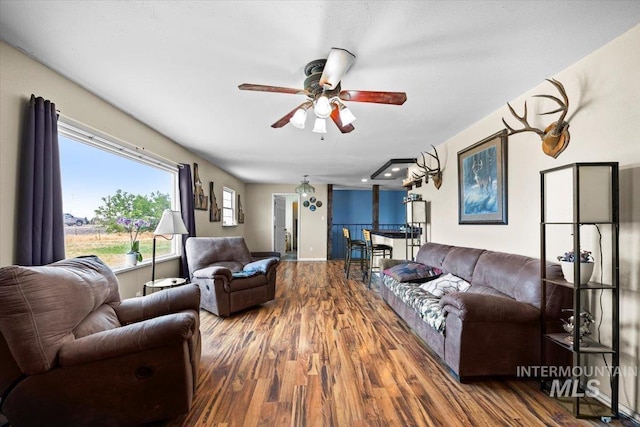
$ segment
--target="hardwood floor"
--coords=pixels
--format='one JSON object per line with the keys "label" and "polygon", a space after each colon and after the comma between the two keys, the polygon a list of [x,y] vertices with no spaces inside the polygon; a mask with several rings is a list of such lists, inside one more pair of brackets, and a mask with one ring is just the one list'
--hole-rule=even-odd
{"label": "hardwood floor", "polygon": [[[535,382],[490,380],[460,385],[384,302],[374,288],[369,291],[361,281],[344,279],[341,261],[324,262],[284,262],[279,265],[276,300],[229,318],[220,318],[201,310],[202,354],[199,381],[191,413],[160,424],[166,426],[406,426],[592,426],[600,423],[578,420],[537,388]],[[623,425],[619,420],[611,425]]]}

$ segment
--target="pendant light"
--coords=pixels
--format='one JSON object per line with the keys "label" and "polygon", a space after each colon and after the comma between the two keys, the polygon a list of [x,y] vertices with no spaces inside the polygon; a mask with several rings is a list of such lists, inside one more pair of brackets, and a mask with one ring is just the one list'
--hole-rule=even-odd
{"label": "pendant light", "polygon": [[307,180],[308,175],[304,175],[304,179],[303,180],[299,186],[295,188],[295,192],[299,194],[302,194],[303,197],[305,197],[309,194],[315,193],[315,188],[309,184],[308,178]]}

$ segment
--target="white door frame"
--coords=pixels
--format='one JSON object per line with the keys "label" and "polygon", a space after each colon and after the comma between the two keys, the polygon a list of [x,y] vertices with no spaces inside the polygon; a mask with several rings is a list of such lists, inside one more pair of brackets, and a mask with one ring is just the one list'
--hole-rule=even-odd
{"label": "white door frame", "polygon": [[276,196],[282,196],[286,197],[293,196],[297,197],[298,203],[297,212],[293,212],[294,218],[297,217],[298,219],[298,225],[297,234],[295,237],[298,244],[296,250],[296,258],[299,258],[300,245],[300,241],[301,219],[300,213],[301,199],[299,193],[272,193],[272,199],[271,204],[272,216],[271,239],[271,244],[272,250],[275,250],[275,208],[274,208]]}

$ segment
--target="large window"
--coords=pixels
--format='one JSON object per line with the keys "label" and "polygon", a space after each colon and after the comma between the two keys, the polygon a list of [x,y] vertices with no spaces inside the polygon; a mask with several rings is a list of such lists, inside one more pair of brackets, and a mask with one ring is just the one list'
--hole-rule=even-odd
{"label": "large window", "polygon": [[[65,217],[65,248],[67,258],[83,255],[96,255],[114,270],[127,267],[125,254],[134,248],[139,250],[143,262],[150,262],[152,254],[152,234],[164,209],[177,209],[177,167],[138,152],[135,147],[60,121],[59,126],[59,139],[63,202]],[[156,259],[178,254],[177,238],[171,240],[157,239]]]}
{"label": "large window", "polygon": [[235,214],[235,191],[226,187],[223,187],[223,226],[232,226],[236,225]]}

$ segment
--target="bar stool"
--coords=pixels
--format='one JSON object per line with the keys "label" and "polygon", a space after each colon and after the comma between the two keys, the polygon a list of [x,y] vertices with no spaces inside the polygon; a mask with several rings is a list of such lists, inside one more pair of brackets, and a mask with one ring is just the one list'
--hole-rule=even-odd
{"label": "bar stool", "polygon": [[366,246],[364,241],[360,240],[351,240],[350,236],[350,232],[348,228],[343,227],[343,236],[344,234],[346,248],[344,269],[346,277],[348,280],[350,270],[353,252],[355,250],[359,250],[359,257],[355,259],[360,261],[360,265],[362,271],[363,269],[363,263],[366,252]]}
{"label": "bar stool", "polygon": [[375,269],[379,271],[379,266],[373,267],[374,257],[388,258],[392,258],[393,247],[389,245],[373,243],[371,237],[371,232],[367,229],[363,229],[363,234],[366,250],[366,254],[365,258],[366,262],[366,267],[365,274],[363,277],[363,283],[366,279],[370,289],[371,283],[372,270]]}

